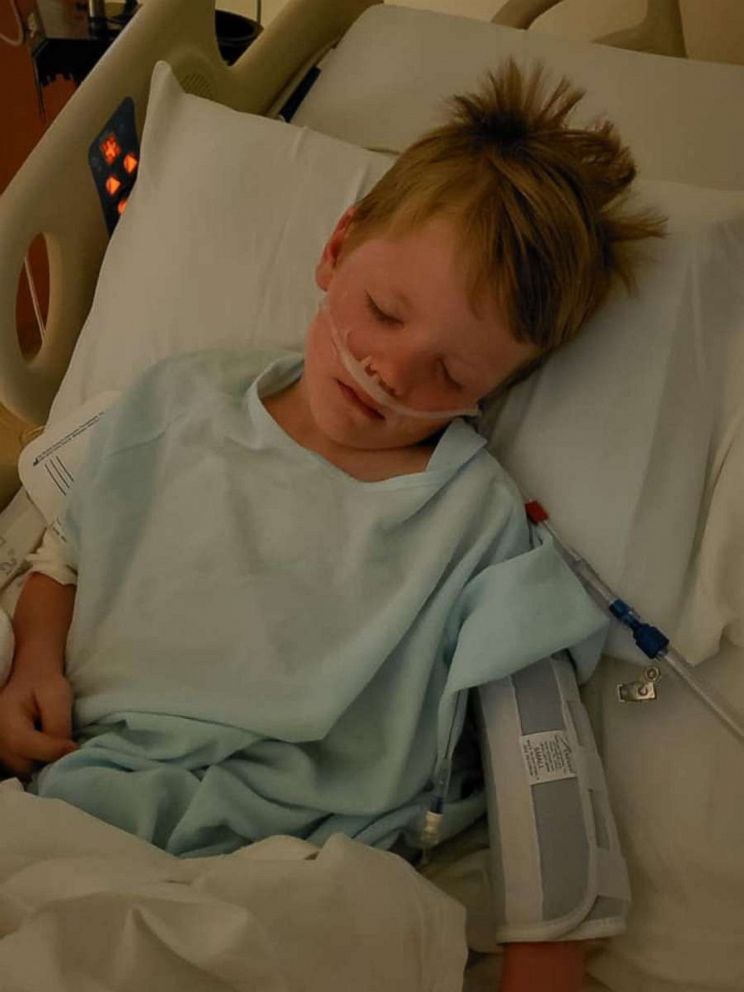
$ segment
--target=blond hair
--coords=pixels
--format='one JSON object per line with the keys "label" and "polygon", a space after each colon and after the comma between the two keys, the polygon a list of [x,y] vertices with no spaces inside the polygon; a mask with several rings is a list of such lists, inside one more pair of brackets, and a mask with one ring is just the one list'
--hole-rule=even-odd
{"label": "blond hair", "polygon": [[484,291],[491,291],[505,308],[514,338],[537,345],[543,357],[574,337],[607,294],[614,276],[620,277],[629,291],[634,287],[638,240],[663,235],[663,217],[649,209],[630,211],[625,206],[629,187],[637,173],[633,160],[610,121],[599,121],[586,128],[569,127],[568,116],[585,93],[563,77],[546,96],[543,65],[538,62],[526,80],[512,58],[496,73],[488,72],[479,92],[452,98],[450,119],[406,149],[372,190],[357,205],[345,247],[350,249],[374,234],[407,232],[440,213],[454,217],[460,240],[458,247],[466,261],[471,305],[476,309]]}

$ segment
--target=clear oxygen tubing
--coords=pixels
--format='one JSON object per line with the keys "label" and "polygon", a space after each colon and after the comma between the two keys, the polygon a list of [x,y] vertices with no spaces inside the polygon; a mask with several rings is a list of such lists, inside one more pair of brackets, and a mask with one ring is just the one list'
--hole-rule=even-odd
{"label": "clear oxygen tubing", "polygon": [[532,500],[525,504],[528,517],[532,523],[543,527],[550,534],[578,577],[591,589],[615,618],[630,630],[637,646],[647,657],[667,665],[734,736],[738,742],[744,746],[744,727],[722,698],[709,686],[702,682],[689,662],[672,646],[668,637],[660,630],[644,620],[637,612],[620,598],[600,577],[587,560],[574,549],[564,543],[549,522],[548,514],[539,502]]}
{"label": "clear oxygen tubing", "polygon": [[380,384],[379,377],[372,368],[372,360],[369,355],[359,361],[353,356],[347,346],[348,330],[344,333],[340,330],[333,317],[326,297],[324,297],[319,308],[327,321],[332,341],[341,363],[360,388],[380,406],[393,412],[407,417],[438,421],[463,416],[477,416],[480,412],[478,407],[455,410],[424,411],[413,409],[395,400]]}

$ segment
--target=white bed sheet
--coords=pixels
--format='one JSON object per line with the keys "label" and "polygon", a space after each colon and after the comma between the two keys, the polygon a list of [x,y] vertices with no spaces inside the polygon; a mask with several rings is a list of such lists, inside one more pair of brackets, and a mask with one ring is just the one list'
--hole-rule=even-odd
{"label": "white bed sheet", "polygon": [[0,989],[16,992],[127,992],[181,990],[192,992],[298,992],[379,992],[384,989],[412,992],[460,992],[467,955],[463,909],[399,858],[335,834],[320,850],[294,837],[275,837],[223,857],[177,859],[60,801],[38,799],[23,792],[15,779],[0,784]]}
{"label": "white bed sheet", "polygon": [[[744,845],[741,838],[744,819],[744,752],[729,733],[673,676],[663,679],[656,703],[630,705],[616,702],[616,685],[633,677],[633,666],[606,658],[584,695],[602,754],[622,848],[628,862],[633,900],[626,933],[613,939],[590,959],[589,971],[601,988],[617,992],[740,992],[744,987]],[[707,662],[702,671],[736,710],[744,716],[744,648],[725,641],[716,658]]]}

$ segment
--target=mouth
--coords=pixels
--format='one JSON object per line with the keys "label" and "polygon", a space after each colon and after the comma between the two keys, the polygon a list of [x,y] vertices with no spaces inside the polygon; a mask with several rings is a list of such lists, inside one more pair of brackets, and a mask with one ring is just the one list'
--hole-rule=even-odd
{"label": "mouth", "polygon": [[379,420],[385,420],[384,415],[375,407],[362,398],[359,393],[339,380],[336,380],[345,398],[370,419]]}

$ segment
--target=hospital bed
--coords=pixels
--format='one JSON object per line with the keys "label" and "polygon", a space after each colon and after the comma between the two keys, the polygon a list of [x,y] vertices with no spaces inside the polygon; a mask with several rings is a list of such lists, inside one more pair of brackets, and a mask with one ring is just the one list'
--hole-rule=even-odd
{"label": "hospital bed", "polygon": [[[300,189],[271,198],[260,142],[246,159],[227,164],[215,183],[244,180],[248,200],[254,186],[266,200],[245,229],[248,251],[263,259],[256,273],[245,273],[230,259],[246,245],[208,242],[210,200],[186,214],[178,190],[201,168],[198,145],[171,146],[157,182],[136,187],[111,241],[89,167],[88,150],[124,99],[132,98],[138,134],[143,135],[153,68],[160,59],[171,65],[183,90],[230,109],[280,119],[338,141],[338,189],[326,212],[370,183],[396,154],[436,119],[441,98],[474,86],[480,73],[511,53],[527,63],[538,57],[588,90],[586,113],[604,113],[616,123],[639,164],[642,197],[670,216],[670,237],[650,252],[635,297],[614,293],[583,337],[494,409],[488,424],[494,449],[526,493],[545,500],[559,529],[632,602],[667,630],[705,677],[744,714],[744,515],[738,493],[743,480],[744,299],[739,286],[744,241],[744,137],[728,115],[744,98],[744,69],[671,57],[684,54],[676,17],[604,40],[643,51],[566,41],[523,30],[548,3],[510,0],[494,24],[357,0],[293,0],[229,70],[220,60],[214,38],[212,0],[149,0],[52,126],[0,201],[0,401],[33,426],[61,421],[104,390],[122,389],[138,370],[168,351],[237,342],[247,326],[273,329],[250,339],[260,347],[297,347],[316,301],[309,285],[290,290],[292,257],[278,242],[265,260],[260,226],[280,204],[310,218],[301,233],[310,247],[326,234]],[[626,933],[592,952],[586,989],[643,992],[734,990],[744,986],[744,863],[737,826],[744,812],[739,751],[727,733],[683,686],[664,676],[653,703],[621,704],[616,686],[637,682],[643,661],[622,631],[612,630],[601,666],[583,693],[603,759],[634,898]],[[30,360],[19,351],[13,317],[17,280],[28,244],[43,232],[49,255],[51,294],[42,347]],[[437,853],[426,872],[438,885],[472,907],[477,898],[488,838],[475,830]],[[39,536],[44,522],[21,493],[4,512],[5,578],[17,577],[21,546]],[[195,247],[188,258],[210,289],[202,299],[186,286],[174,250],[187,236]],[[469,970],[470,988],[495,987],[488,953]],[[488,952],[488,915],[472,911],[472,947]]]}

